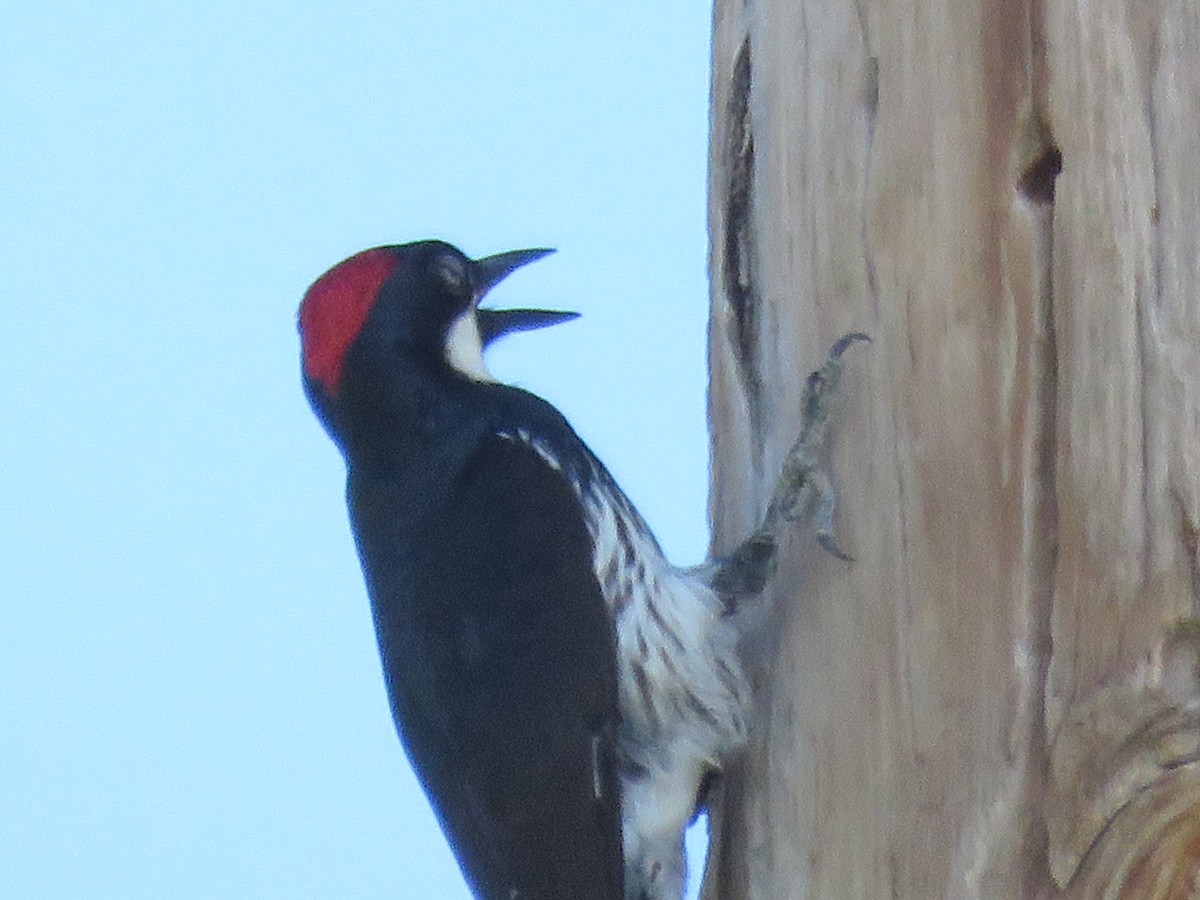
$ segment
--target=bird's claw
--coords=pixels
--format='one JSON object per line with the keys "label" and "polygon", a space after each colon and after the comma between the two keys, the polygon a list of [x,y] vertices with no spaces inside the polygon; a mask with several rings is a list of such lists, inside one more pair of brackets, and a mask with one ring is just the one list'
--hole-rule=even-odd
{"label": "bird's claw", "polygon": [[856,342],[871,342],[870,336],[863,332],[849,332],[838,339],[832,346],[828,354],[828,360],[839,359],[845,351]]}
{"label": "bird's claw", "polygon": [[801,403],[802,415],[800,433],[785,459],[762,528],[772,530],[779,521],[793,521],[806,516],[812,516],[820,546],[836,558],[848,561],[853,559],[841,550],[834,537],[833,524],[836,496],[830,479],[821,462],[821,456],[826,440],[831,398],[841,377],[844,352],[855,343],[871,339],[863,332],[851,332],[842,336],[832,345],[822,366],[808,377]]}
{"label": "bird's claw", "polygon": [[840,379],[843,353],[853,344],[871,339],[863,332],[851,332],[838,339],[832,346],[822,366],[808,377],[801,403],[802,417],[799,435],[785,458],[766,513],[759,528],[728,557],[719,562],[712,576],[713,587],[725,600],[728,612],[735,612],[740,598],[760,592],[775,568],[778,524],[810,517],[814,523],[818,545],[837,559],[849,562],[854,560],[840,548],[834,536],[835,493],[830,479],[820,460],[826,438],[830,401]]}
{"label": "bird's claw", "polygon": [[831,534],[818,532],[818,544],[828,553],[838,559],[847,562],[854,562],[854,557],[847,554],[837,545],[835,537]]}

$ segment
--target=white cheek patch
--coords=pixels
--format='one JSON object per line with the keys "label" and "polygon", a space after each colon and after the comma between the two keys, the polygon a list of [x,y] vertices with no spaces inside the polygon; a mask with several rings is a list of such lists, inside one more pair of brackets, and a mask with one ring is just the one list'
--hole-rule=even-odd
{"label": "white cheek patch", "polygon": [[447,363],[455,370],[476,381],[492,382],[496,381],[487,370],[483,358],[483,346],[474,307],[470,307],[453,321],[447,333],[445,355]]}

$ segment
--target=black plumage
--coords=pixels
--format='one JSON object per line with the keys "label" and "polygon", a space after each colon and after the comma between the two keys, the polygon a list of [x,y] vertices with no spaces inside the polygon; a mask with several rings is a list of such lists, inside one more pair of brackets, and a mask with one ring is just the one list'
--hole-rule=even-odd
{"label": "black plumage", "polygon": [[[472,261],[447,244],[427,242],[368,251],[334,269],[310,290],[301,311],[306,389],[314,408],[346,456],[349,513],[369,593],[392,711],[402,740],[474,893],[485,900],[619,900],[622,896],[621,807],[617,768],[618,698],[615,629],[592,568],[593,545],[573,486],[561,470],[515,433],[537,434],[550,427],[569,437],[562,451],[586,470],[586,450],[554,408],[525,391],[468,376],[455,367],[449,342],[491,284],[538,252]],[[507,319],[490,316],[487,334],[474,333],[480,344],[507,330],[561,321],[566,315],[525,310]]]}

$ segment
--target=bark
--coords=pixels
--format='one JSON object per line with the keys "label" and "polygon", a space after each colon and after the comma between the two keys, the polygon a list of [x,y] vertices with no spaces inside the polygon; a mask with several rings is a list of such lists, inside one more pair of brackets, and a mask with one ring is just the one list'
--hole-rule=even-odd
{"label": "bark", "polygon": [[1200,517],[1200,6],[1193,0],[717,0],[714,19],[710,193],[712,500],[714,551],[727,551],[753,528],[798,426],[803,379],[841,332],[866,330],[875,342],[848,355],[828,455],[839,494],[838,541],[857,560],[849,565],[822,553],[802,527],[787,539],[760,634],[746,643],[763,707],[752,749],[724,778],[713,812],[705,898],[1186,897],[1200,862],[1200,682],[1197,675]]}

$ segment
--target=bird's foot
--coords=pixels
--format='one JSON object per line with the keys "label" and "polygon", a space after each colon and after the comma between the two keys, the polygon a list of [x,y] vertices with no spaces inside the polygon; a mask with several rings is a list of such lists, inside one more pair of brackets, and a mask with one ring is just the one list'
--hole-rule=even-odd
{"label": "bird's foot", "polygon": [[777,544],[774,535],[765,529],[760,529],[741,543],[731,555],[717,562],[711,576],[711,585],[725,605],[726,615],[737,611],[741,598],[756,596],[761,593],[775,569]]}
{"label": "bird's foot", "polygon": [[826,440],[832,399],[842,372],[844,352],[856,342],[871,340],[865,333],[851,332],[838,339],[831,348],[823,365],[808,377],[802,400],[802,416],[800,432],[784,461],[765,515],[758,529],[717,565],[711,577],[713,587],[725,602],[727,613],[736,612],[740,598],[759,594],[773,572],[776,563],[777,531],[779,524],[811,516],[820,546],[836,558],[848,561],[852,558],[840,549],[833,534],[835,495],[831,480],[821,461]]}
{"label": "bird's foot", "polygon": [[780,522],[810,517],[815,525],[818,543],[830,554],[843,561],[852,559],[837,544],[833,531],[833,523],[836,497],[830,477],[821,460],[826,443],[832,400],[842,373],[844,352],[855,343],[871,339],[863,332],[851,332],[838,339],[831,348],[823,365],[808,377],[801,403],[802,417],[799,435],[786,456],[763,521],[755,536],[761,541],[763,533],[773,535]]}

